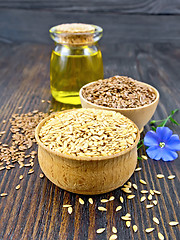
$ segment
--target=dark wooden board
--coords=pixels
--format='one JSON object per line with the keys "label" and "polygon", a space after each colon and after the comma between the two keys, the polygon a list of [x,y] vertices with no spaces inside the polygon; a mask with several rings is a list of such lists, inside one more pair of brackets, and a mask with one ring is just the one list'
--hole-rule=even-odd
{"label": "dark wooden board", "polygon": [[9,43],[18,42],[28,42],[51,43],[51,40],[49,36],[49,28],[55,25],[68,22],[82,22],[94,24],[101,26],[104,30],[104,37],[106,44],[111,48],[113,44],[117,44],[120,42],[159,42],[180,41],[180,32],[179,28],[180,22],[180,15],[171,16],[157,15],[129,15],[125,14],[121,15],[117,13],[105,12],[107,13],[99,12],[100,13],[92,12],[77,12],[73,13],[57,11],[24,9],[8,9],[0,8],[0,41]]}
{"label": "dark wooden board", "polygon": [[65,11],[70,13],[75,12],[95,12],[97,13],[102,12],[106,12],[135,14],[139,13],[144,14],[180,14],[180,2],[177,0],[145,0],[147,1],[141,0],[110,0],[112,1],[104,0],[99,1],[97,0],[92,0],[90,1],[86,0],[82,1],[78,0],[60,1],[54,0],[53,1],[41,0],[36,1],[36,0],[31,1],[23,0],[20,1],[18,0],[15,1],[11,0],[6,1],[2,0],[0,2],[0,8],[11,9],[25,9],[46,10],[65,12]]}
{"label": "dark wooden board", "polygon": [[[172,162],[155,161],[150,159],[138,161],[138,166],[142,167],[142,171],[134,173],[130,180],[138,185],[138,191],[134,200],[127,200],[124,193],[119,189],[109,193],[93,197],[94,201],[93,206],[88,203],[88,196],[81,196],[85,201],[84,206],[78,203],[79,196],[65,191],[55,186],[46,177],[40,180],[39,176],[41,172],[37,158],[35,159],[34,174],[27,175],[27,168],[19,169],[17,165],[13,170],[0,170],[0,193],[7,192],[9,196],[0,198],[0,240],[13,239],[35,239],[52,240],[56,239],[65,240],[104,240],[110,238],[112,226],[116,226],[118,230],[118,239],[124,240],[129,239],[157,239],[157,232],[160,231],[166,239],[174,240],[179,238],[179,226],[171,227],[167,223],[173,220],[180,221],[179,200],[180,186],[179,182],[180,176],[180,157]],[[9,130],[9,122],[2,124],[3,119],[8,120],[13,113],[26,113],[35,109],[45,112],[52,108],[56,111],[61,109],[62,105],[51,99],[49,87],[49,63],[52,46],[44,44],[31,43],[19,44],[10,44],[0,43],[0,131],[8,131],[0,139],[2,143],[10,143],[11,136]],[[117,41],[113,46],[108,42],[101,44],[103,52],[105,71],[105,77],[118,74],[127,75],[155,86],[160,92],[160,102],[153,118],[158,119],[165,118],[170,111],[180,106],[180,43],[125,43]],[[141,195],[139,190],[145,188],[139,182],[140,177],[148,182],[148,189],[158,189],[161,193],[160,197],[155,195],[154,199],[158,199],[158,205],[151,209],[147,210],[144,203],[139,202]],[[128,212],[132,213],[132,223],[137,224],[139,229],[137,233],[133,233],[132,228],[127,229],[120,217]],[[106,204],[107,212],[98,212],[97,207],[101,205],[100,199],[109,197],[115,195],[115,200]],[[68,203],[73,204],[73,214],[69,215],[62,205]],[[125,202],[121,211],[116,213],[115,208],[120,204],[119,197],[124,196]],[[14,188],[19,182],[19,177],[22,173],[25,177],[21,182],[21,187],[18,191]],[[179,127],[171,124],[167,124],[173,131],[180,135]],[[155,231],[149,234],[145,234],[145,228],[155,226]],[[104,226],[107,230],[102,234],[97,235],[96,230]],[[165,174],[165,179],[156,179],[157,172]],[[153,215],[159,218],[160,224],[156,225],[152,220]],[[172,180],[166,179],[169,174],[175,174],[176,178]],[[51,100],[50,104],[41,102],[42,99]],[[180,120],[180,112],[177,112],[175,119]],[[139,155],[145,154],[145,148],[140,150]],[[144,132],[149,130],[151,126],[147,125]],[[23,109],[17,109],[20,105]]]}

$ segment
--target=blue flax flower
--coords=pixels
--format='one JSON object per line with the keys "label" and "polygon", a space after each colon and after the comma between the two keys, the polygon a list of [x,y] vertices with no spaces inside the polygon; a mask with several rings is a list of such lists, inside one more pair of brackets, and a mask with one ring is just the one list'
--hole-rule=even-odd
{"label": "blue flax flower", "polygon": [[161,159],[165,161],[171,161],[177,158],[178,156],[179,155],[175,152],[178,151],[180,151],[180,140],[177,134],[172,134],[173,132],[167,127],[157,127],[156,132],[152,131],[147,132],[147,133],[144,138],[144,145],[149,147],[146,151],[149,157],[155,160],[159,160]]}

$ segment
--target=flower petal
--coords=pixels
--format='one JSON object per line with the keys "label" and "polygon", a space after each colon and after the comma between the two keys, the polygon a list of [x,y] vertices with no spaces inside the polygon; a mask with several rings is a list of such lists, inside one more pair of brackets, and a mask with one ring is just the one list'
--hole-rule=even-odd
{"label": "flower petal", "polygon": [[160,147],[152,146],[153,147],[149,147],[146,151],[148,155],[151,159],[158,160],[160,160],[162,157],[162,149]]}
{"label": "flower petal", "polygon": [[166,148],[167,148],[173,151],[180,151],[180,140],[178,136],[179,135],[173,134],[167,142],[166,144]]}
{"label": "flower petal", "polygon": [[151,159],[158,160],[160,160],[162,158],[163,161],[171,161],[177,158],[178,156],[178,154],[174,151],[167,149],[165,148],[167,147],[162,148],[153,146],[154,147],[149,147],[146,151],[148,155]]}
{"label": "flower petal", "polygon": [[156,133],[158,136],[161,142],[166,141],[170,138],[173,132],[167,127],[157,127],[156,132]]}
{"label": "flower petal", "polygon": [[165,147],[161,150],[163,150],[162,153],[162,160],[167,161],[171,161],[177,158],[178,156],[178,154],[174,151],[170,150]]}
{"label": "flower petal", "polygon": [[148,131],[145,136],[144,139],[144,145],[152,147],[150,146],[158,146],[159,144],[159,139],[156,133],[157,132],[152,131]]}

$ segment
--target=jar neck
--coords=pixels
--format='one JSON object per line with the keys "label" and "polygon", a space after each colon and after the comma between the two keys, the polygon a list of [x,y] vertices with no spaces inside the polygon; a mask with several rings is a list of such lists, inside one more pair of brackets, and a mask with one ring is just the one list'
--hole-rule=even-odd
{"label": "jar neck", "polygon": [[55,42],[55,46],[59,46],[73,49],[81,49],[89,47],[98,46],[98,41],[90,43],[85,44],[87,43],[79,45],[64,43],[59,43]]}
{"label": "jar neck", "polygon": [[67,55],[65,56],[70,55],[91,55],[99,50],[99,47],[97,42],[92,45],[75,46],[64,44],[57,44],[56,42],[55,51],[56,52],[57,52],[61,54],[62,55]]}

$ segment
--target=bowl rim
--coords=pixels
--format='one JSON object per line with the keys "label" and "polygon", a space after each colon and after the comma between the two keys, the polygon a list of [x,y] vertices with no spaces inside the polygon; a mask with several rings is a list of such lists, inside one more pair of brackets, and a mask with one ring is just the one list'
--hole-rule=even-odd
{"label": "bowl rim", "polygon": [[[83,88],[84,88],[90,85],[95,83],[95,82],[99,81],[99,80],[95,81],[91,82],[87,84],[80,88],[79,93],[80,99],[84,99],[82,100],[84,101],[88,104],[90,104],[96,108],[103,108],[105,110],[120,111],[124,111],[124,112],[126,111],[143,109],[148,107],[158,102],[159,100],[160,95],[157,89],[149,84],[136,80],[132,80],[139,84],[145,86],[146,86],[152,89],[154,92],[156,96],[156,98],[152,103],[148,104],[146,104],[143,106],[138,107],[134,108],[115,108],[107,107],[100,105],[95,104],[91,102],[84,98],[82,94]],[[101,80],[105,80],[103,79],[99,79]]]}
{"label": "bowl rim", "polygon": [[74,156],[66,154],[64,154],[54,150],[52,150],[45,146],[41,141],[39,137],[39,132],[41,128],[47,120],[48,120],[57,114],[61,113],[61,114],[65,112],[75,111],[78,109],[69,109],[67,110],[66,110],[55,113],[50,114],[50,115],[42,120],[37,126],[35,130],[35,137],[38,144],[40,146],[45,150],[50,153],[54,155],[58,156],[64,159],[66,159],[78,161],[93,161],[106,160],[119,157],[129,152],[136,147],[138,143],[140,138],[140,134],[139,130],[137,126],[133,121],[128,118],[135,126],[137,130],[137,136],[135,141],[133,145],[125,150],[119,153],[106,156],[96,156],[92,157],[84,156]]}

